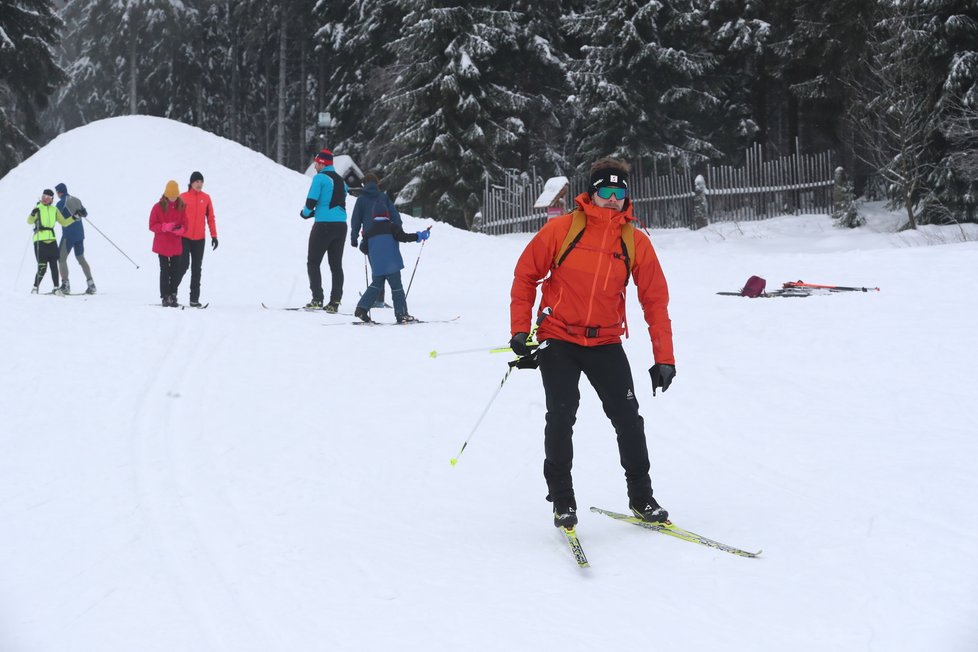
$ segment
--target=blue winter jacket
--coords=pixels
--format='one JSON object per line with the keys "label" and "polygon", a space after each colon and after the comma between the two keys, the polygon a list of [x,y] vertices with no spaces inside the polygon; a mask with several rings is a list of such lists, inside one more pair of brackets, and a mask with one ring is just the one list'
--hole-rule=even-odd
{"label": "blue winter jacket", "polygon": [[399,242],[418,242],[418,233],[405,233],[401,225],[394,224],[384,209],[377,207],[372,222],[365,229],[364,239],[373,276],[381,276],[394,273],[404,268],[404,264],[399,249]]}
{"label": "blue winter jacket", "polygon": [[351,242],[355,247],[360,234],[361,228],[369,227],[375,213],[375,207],[379,209],[386,209],[386,214],[390,219],[392,223],[398,226],[402,226],[402,219],[397,209],[386,193],[380,191],[376,183],[370,182],[365,184],[357,200],[351,216]]}
{"label": "blue winter jacket", "polygon": [[316,222],[346,222],[346,215],[345,204],[348,187],[341,177],[336,173],[334,166],[330,165],[321,169],[314,177],[310,187],[305,206],[300,213],[306,218],[314,216]]}

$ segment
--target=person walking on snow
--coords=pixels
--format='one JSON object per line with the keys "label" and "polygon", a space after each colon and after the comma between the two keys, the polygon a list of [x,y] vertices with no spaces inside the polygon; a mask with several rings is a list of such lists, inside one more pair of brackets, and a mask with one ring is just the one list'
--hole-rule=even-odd
{"label": "person walking on snow", "polygon": [[[368,172],[363,178],[363,188],[356,201],[351,217],[351,246],[357,247],[356,241],[363,228],[370,225],[373,214],[374,205],[378,203],[385,205],[392,223],[397,226],[402,226],[402,219],[396,207],[387,194],[379,190],[380,179],[375,172]],[[385,286],[382,284],[372,308],[391,308],[385,302],[384,292]]]}
{"label": "person walking on snow", "polygon": [[[362,296],[354,312],[355,316],[365,322],[371,322],[369,312],[385,282],[390,285],[396,320],[398,324],[418,321],[408,313],[405,292],[402,283],[400,271],[405,267],[399,249],[399,242],[421,242],[427,240],[430,235],[430,229],[408,234],[404,232],[402,226],[393,221],[386,203],[381,201],[373,203],[371,221],[363,226],[363,242],[361,247],[368,256],[373,277],[372,281]],[[352,232],[351,241],[352,246],[357,246],[356,232]]]}
{"label": "person walking on snow", "polygon": [[152,207],[149,220],[149,229],[154,232],[152,251],[159,255],[160,271],[160,293],[163,307],[178,307],[177,293],[182,274],[182,260],[183,244],[182,237],[187,231],[187,220],[184,201],[180,198],[179,186],[175,180],[170,180],[166,185],[163,195]]}
{"label": "person walking on snow", "polygon": [[200,287],[202,264],[205,247],[205,221],[210,234],[212,250],[216,250],[219,245],[216,228],[216,219],[211,197],[202,190],[204,179],[200,171],[195,171],[191,174],[187,192],[181,193],[180,198],[186,206],[187,224],[187,231],[183,238],[181,262],[182,270],[181,278],[190,268],[191,272],[189,306],[200,307]]}
{"label": "person walking on snow", "polygon": [[40,284],[49,266],[54,287],[53,294],[60,296],[64,294],[59,285],[58,254],[57,239],[54,228],[56,222],[64,227],[67,221],[53,204],[54,192],[45,188],[39,201],[29,215],[26,223],[34,225],[33,246],[36,260],[38,265],[31,294],[38,294]]}
{"label": "person walking on snow", "polygon": [[60,183],[55,186],[58,197],[57,207],[67,222],[62,230],[62,236],[59,249],[59,266],[62,279],[61,289],[65,295],[70,293],[69,271],[67,261],[69,253],[74,251],[76,259],[86,277],[87,283],[86,294],[96,294],[96,289],[90,267],[84,255],[84,228],[80,219],[87,217],[87,211],[79,198],[69,194],[66,184]]}
{"label": "person walking on snow", "polygon": [[[630,510],[639,518],[649,522],[666,522],[668,514],[653,497],[646,437],[628,361],[621,343],[621,334],[628,334],[625,319],[625,290],[630,276],[634,281],[650,334],[655,362],[650,370],[653,396],[657,388],[667,390],[676,374],[666,280],[650,239],[634,226],[628,182],[629,164],[613,158],[603,158],[592,164],[588,191],[575,197],[576,210],[548,221],[532,239],[517,262],[511,292],[511,349],[519,356],[536,355],[546,396],[545,454],[544,473],[548,489],[547,499],[553,503],[554,522],[557,527],[573,528],[577,522],[577,508],[571,474],[573,459],[572,434],[580,399],[579,382],[583,373],[596,391],[616,431],[621,465],[624,469]],[[539,315],[548,306],[553,312],[539,324],[536,335],[542,346],[534,352],[528,342],[537,284],[543,281]]]}
{"label": "person walking on snow", "polygon": [[[304,307],[308,309],[321,308],[330,313],[337,313],[342,298],[344,278],[342,266],[343,247],[347,230],[345,204],[348,188],[345,182],[336,172],[333,166],[333,153],[328,149],[324,149],[314,158],[314,165],[317,172],[312,181],[305,205],[299,213],[303,219],[315,218],[310,234],[307,257],[307,270],[313,299]],[[322,283],[321,266],[324,255],[327,256],[332,278],[329,303],[323,306],[324,294]]]}

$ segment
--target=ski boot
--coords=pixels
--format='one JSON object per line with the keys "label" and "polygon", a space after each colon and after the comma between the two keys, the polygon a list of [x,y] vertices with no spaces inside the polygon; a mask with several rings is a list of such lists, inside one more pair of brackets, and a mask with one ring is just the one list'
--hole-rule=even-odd
{"label": "ski boot", "polygon": [[366,323],[368,323],[372,321],[366,308],[357,307],[354,312],[354,316]]}
{"label": "ski boot", "polygon": [[553,500],[554,509],[553,513],[554,517],[554,525],[557,527],[562,527],[566,529],[573,529],[578,522],[576,501],[574,497],[558,499]]}
{"label": "ski boot", "polygon": [[629,507],[632,513],[638,518],[646,522],[653,523],[662,523],[668,520],[668,513],[665,509],[661,507],[653,496],[649,495],[646,499],[640,500],[629,500]]}
{"label": "ski boot", "polygon": [[337,314],[339,306],[339,302],[332,301],[323,306],[323,310],[328,313],[333,314]]}

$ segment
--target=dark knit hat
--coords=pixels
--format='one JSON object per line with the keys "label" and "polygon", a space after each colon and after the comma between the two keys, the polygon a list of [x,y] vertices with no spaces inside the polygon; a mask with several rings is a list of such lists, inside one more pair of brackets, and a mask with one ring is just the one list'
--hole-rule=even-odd
{"label": "dark knit hat", "polygon": [[65,184],[64,183],[60,183],[55,186],[55,191],[62,194],[68,194],[68,190]]}
{"label": "dark knit hat", "polygon": [[628,189],[628,173],[617,168],[604,167],[596,170],[591,174],[590,181],[590,192],[592,193],[600,187],[615,187]]}
{"label": "dark knit hat", "polygon": [[200,171],[195,171],[191,174],[189,183],[192,184],[196,181],[202,181],[205,179]]}
{"label": "dark knit hat", "polygon": [[317,155],[314,160],[315,162],[320,163],[324,165],[333,165],[333,154],[331,150],[327,148],[323,148]]}
{"label": "dark knit hat", "polygon": [[54,192],[50,189],[44,189],[42,193],[42,195],[48,196],[50,197],[54,197]]}

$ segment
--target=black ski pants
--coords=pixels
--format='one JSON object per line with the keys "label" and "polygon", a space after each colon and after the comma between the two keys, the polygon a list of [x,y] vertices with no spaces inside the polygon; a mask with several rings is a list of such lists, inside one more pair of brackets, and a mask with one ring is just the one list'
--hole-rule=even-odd
{"label": "black ski pants", "polygon": [[193,302],[199,301],[202,264],[205,248],[206,239],[194,240],[183,237],[183,249],[181,259],[181,268],[182,266],[181,280],[189,268],[191,272],[190,289],[190,301]]}
{"label": "black ski pants", "polygon": [[650,463],[643,421],[635,395],[630,366],[621,344],[587,347],[551,338],[545,348],[538,353],[538,360],[546,397],[545,455],[544,472],[550,499],[574,497],[571,472],[573,460],[572,434],[580,401],[579,381],[583,373],[594,388],[616,432],[621,466],[624,470],[629,499],[639,501],[651,495]]}
{"label": "black ski pants", "polygon": [[312,227],[309,239],[307,261],[307,270],[313,299],[323,301],[324,295],[322,284],[321,266],[324,255],[327,257],[332,277],[332,282],[329,302],[339,303],[342,299],[344,278],[342,264],[342,259],[347,233],[347,222],[315,222]]}
{"label": "black ski pants", "polygon": [[168,296],[177,294],[178,289],[182,275],[182,255],[168,256],[158,255],[160,266],[160,295],[163,300]]}
{"label": "black ski pants", "polygon": [[60,283],[58,263],[59,261],[59,251],[57,243],[53,241],[45,241],[47,242],[36,241],[34,244],[34,251],[37,263],[37,270],[34,282],[34,287],[39,287],[42,280],[49,266],[50,267],[54,286],[56,290]]}

